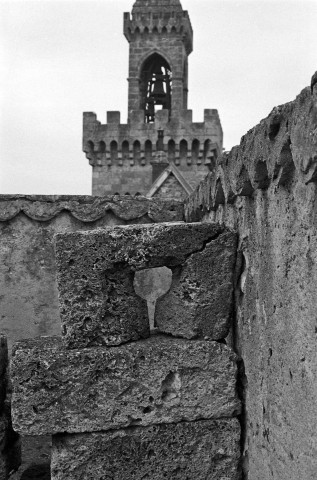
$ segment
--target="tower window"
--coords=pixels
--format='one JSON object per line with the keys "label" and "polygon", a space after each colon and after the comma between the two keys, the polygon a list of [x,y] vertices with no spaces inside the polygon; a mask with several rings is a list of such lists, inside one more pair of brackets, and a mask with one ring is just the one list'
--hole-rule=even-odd
{"label": "tower window", "polygon": [[144,63],[140,74],[141,81],[140,85],[141,91],[141,107],[145,112],[145,119],[147,123],[152,123],[155,119],[155,112],[160,108],[171,110],[172,77],[171,69],[167,61],[160,55],[156,53],[148,58]]}

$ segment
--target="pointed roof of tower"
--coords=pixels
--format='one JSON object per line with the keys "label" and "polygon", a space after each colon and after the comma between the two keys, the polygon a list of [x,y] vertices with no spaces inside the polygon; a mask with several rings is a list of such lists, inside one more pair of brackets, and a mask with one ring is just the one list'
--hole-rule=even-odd
{"label": "pointed roof of tower", "polygon": [[132,13],[135,13],[147,11],[167,11],[182,12],[183,10],[180,0],[136,0],[133,6]]}

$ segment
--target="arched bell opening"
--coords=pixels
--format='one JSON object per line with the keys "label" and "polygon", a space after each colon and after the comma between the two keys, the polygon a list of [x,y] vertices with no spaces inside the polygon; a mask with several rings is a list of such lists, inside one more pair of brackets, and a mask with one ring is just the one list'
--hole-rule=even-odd
{"label": "arched bell opening", "polygon": [[140,93],[141,103],[140,108],[145,111],[145,120],[147,123],[151,123],[155,121],[155,114],[158,109],[166,109],[171,111],[172,76],[171,68],[167,61],[162,56],[157,53],[155,53],[145,60],[141,69],[140,80]]}

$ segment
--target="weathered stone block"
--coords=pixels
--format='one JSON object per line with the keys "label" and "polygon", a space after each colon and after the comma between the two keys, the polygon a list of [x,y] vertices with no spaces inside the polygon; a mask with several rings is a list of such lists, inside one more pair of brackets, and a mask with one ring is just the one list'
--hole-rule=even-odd
{"label": "weathered stone block", "polygon": [[135,294],[132,284],[135,271],[150,268],[166,266],[173,267],[183,264],[188,256],[203,249],[204,245],[224,231],[224,227],[217,224],[201,224],[168,223],[153,225],[137,225],[109,228],[102,230],[61,234],[56,234],[56,252],[58,271],[58,279],[62,326],[65,345],[69,348],[73,348],[102,345],[116,345],[140,338],[144,338],[149,335],[149,324],[145,302]]}
{"label": "weathered stone block", "polygon": [[229,480],[236,480],[240,478],[238,466],[240,451],[239,439],[240,435],[240,425],[236,418],[227,420],[187,422],[175,424],[154,425],[149,427],[137,427],[108,432],[86,434],[64,435],[57,435],[53,437],[52,459],[51,468],[52,480],[77,480],[81,479],[90,480],[110,479],[115,480],[141,480],[182,479],[199,480],[203,479],[214,480],[224,479]]}
{"label": "weathered stone block", "polygon": [[40,435],[67,432],[71,433],[99,431],[123,427],[178,422],[183,420],[212,419],[234,416],[239,410],[240,404],[236,394],[236,356],[227,346],[214,342],[178,339],[156,335],[141,342],[136,342],[117,347],[70,350],[63,348],[60,338],[48,338],[20,341],[15,346],[12,361],[12,377],[13,387],[12,410],[13,424],[16,431],[29,435]]}
{"label": "weathered stone block", "polygon": [[207,337],[213,339],[220,339],[225,337],[228,333],[230,316],[232,308],[233,294],[233,275],[235,263],[237,236],[231,232],[225,232],[207,244],[203,251],[191,255],[181,267],[173,269],[172,285],[169,291],[162,297],[157,300],[155,314],[155,324],[161,332],[165,332],[177,336],[188,338]]}

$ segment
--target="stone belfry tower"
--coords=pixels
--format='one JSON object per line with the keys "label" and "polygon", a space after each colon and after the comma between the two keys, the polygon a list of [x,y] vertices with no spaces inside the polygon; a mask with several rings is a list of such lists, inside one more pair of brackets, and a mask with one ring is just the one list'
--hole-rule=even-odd
{"label": "stone belfry tower", "polygon": [[128,108],[129,114],[135,110],[142,109],[147,113],[145,117],[148,122],[154,119],[152,113],[153,109],[161,106],[169,111],[169,118],[178,116],[181,110],[187,110],[188,74],[188,57],[193,48],[193,33],[188,13],[183,10],[179,0],[137,0],[134,5],[131,19],[129,13],[124,14],[124,33],[130,45],[129,66],[129,103]]}
{"label": "stone belfry tower", "polygon": [[217,110],[207,108],[204,112],[204,122],[192,123],[192,111],[187,109],[188,85],[188,57],[193,48],[193,32],[188,12],[183,10],[179,0],[136,0],[131,13],[124,13],[124,34],[129,43],[129,59],[128,120],[126,124],[120,123],[120,112],[107,112],[107,124],[101,124],[94,113],[84,113],[83,140],[83,149],[93,169],[92,195],[123,194],[138,194],[169,199],[182,199],[188,196],[209,171],[213,168],[215,159],[222,151],[222,130]]}

